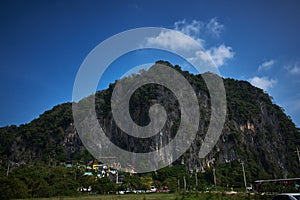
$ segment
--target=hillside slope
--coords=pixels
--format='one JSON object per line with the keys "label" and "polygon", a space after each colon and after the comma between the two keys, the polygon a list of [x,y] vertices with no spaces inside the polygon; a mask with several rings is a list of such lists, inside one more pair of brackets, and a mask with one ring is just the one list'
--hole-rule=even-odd
{"label": "hillside slope", "polygon": [[[199,129],[195,140],[187,152],[173,164],[184,163],[190,171],[197,170],[205,170],[212,166],[218,167],[226,165],[230,166],[237,162],[244,162],[247,169],[247,175],[253,179],[258,178],[268,178],[291,177],[300,176],[299,162],[295,151],[300,145],[300,133],[290,118],[284,113],[283,109],[273,103],[270,97],[260,89],[253,86],[247,82],[230,79],[224,79],[227,98],[227,116],[220,139],[212,151],[203,159],[199,159],[199,151],[209,123],[210,115],[210,95],[201,75],[194,75],[182,70],[179,66],[173,66],[169,63],[163,62],[184,75],[194,89],[199,101],[201,119],[199,123]],[[42,162],[48,165],[57,165],[62,162],[68,161],[79,162],[77,161],[87,162],[93,158],[84,147],[77,133],[73,123],[71,103],[66,103],[57,106],[41,115],[30,123],[19,126],[8,126],[0,129],[0,163],[3,168],[13,168],[23,165]],[[110,98],[115,84],[111,84],[107,90],[96,92],[96,107],[99,123],[103,126],[106,133],[114,143],[124,149],[136,152],[146,152],[150,149],[159,148],[167,144],[175,135],[179,125],[180,111],[178,107],[178,102],[172,92],[166,88],[158,85],[148,84],[138,89],[130,99],[130,113],[134,121],[140,125],[147,125],[149,121],[148,111],[150,106],[155,103],[159,103],[164,106],[168,114],[168,119],[163,129],[164,137],[156,136],[150,139],[137,139],[127,135],[119,129],[112,118],[110,103]]]}

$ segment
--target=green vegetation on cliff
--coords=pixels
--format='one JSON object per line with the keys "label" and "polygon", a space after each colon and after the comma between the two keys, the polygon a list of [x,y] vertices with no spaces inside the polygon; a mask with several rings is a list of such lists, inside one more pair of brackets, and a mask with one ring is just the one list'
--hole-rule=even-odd
{"label": "green vegetation on cliff", "polygon": [[[223,130],[218,142],[212,151],[203,159],[199,159],[199,151],[210,120],[210,99],[209,92],[201,75],[194,75],[182,70],[179,66],[173,66],[169,63],[158,61],[173,68],[183,74],[195,90],[199,103],[201,117],[198,133],[194,142],[186,153],[179,159],[173,163],[175,168],[166,168],[150,176],[158,184],[169,184],[169,187],[174,189],[179,186],[170,183],[179,180],[180,187],[183,188],[183,176],[189,188],[195,188],[195,171],[199,180],[198,190],[213,185],[212,168],[216,168],[217,185],[243,187],[241,176],[241,162],[245,163],[246,175],[249,183],[257,179],[300,177],[300,170],[298,158],[295,150],[300,147],[300,133],[290,118],[285,114],[283,109],[273,103],[271,97],[259,88],[254,87],[246,81],[240,81],[232,79],[224,79],[227,99],[227,115]],[[27,196],[33,197],[40,196],[66,195],[77,190],[79,184],[73,173],[61,167],[62,163],[70,160],[73,164],[80,163],[85,164],[93,158],[83,145],[77,133],[73,123],[71,103],[63,103],[40,115],[40,117],[27,124],[16,126],[9,126],[0,128],[0,151],[1,183],[8,186],[14,184],[18,186],[17,198]],[[130,113],[134,121],[141,126],[149,123],[148,110],[152,104],[159,103],[164,106],[168,114],[168,119],[163,129],[164,135],[159,148],[167,144],[175,136],[180,120],[180,111],[177,100],[170,90],[162,86],[149,84],[138,89],[130,99]],[[130,137],[119,129],[112,118],[110,103],[110,99],[115,83],[105,90],[96,93],[96,109],[99,122],[113,142],[124,149],[137,152],[145,152],[157,147],[156,142],[149,139],[138,139]],[[184,171],[179,167],[181,163],[184,163]],[[4,191],[10,191],[11,187],[7,187]],[[62,192],[58,188],[68,188]],[[181,176],[173,176],[173,174],[181,174]]]}

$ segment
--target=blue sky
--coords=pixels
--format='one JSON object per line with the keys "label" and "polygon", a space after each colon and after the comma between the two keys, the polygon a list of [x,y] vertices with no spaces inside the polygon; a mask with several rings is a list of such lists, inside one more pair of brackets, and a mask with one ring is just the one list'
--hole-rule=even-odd
{"label": "blue sky", "polygon": [[[118,1],[114,0],[106,1],[23,1],[0,1],[0,81],[1,100],[0,109],[0,126],[27,123],[55,105],[72,100],[72,89],[76,74],[81,64],[90,51],[100,43],[112,36],[126,30],[141,27],[162,27],[181,31],[200,42],[205,52],[211,56],[217,65],[221,75],[241,80],[246,80],[268,92],[273,98],[275,103],[280,105],[299,127],[300,121],[300,1],[207,1]],[[125,71],[118,65],[104,78],[103,84],[116,79]],[[179,59],[166,54],[162,57],[168,59],[174,64],[181,64]],[[144,58],[141,52],[136,54],[139,59]],[[157,57],[150,56],[147,61]]]}

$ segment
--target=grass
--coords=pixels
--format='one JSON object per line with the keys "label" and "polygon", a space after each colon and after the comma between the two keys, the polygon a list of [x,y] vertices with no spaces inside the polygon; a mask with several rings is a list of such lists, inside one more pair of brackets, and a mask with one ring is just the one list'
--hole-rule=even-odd
{"label": "grass", "polygon": [[32,200],[158,200],[162,199],[167,200],[173,200],[180,195],[172,194],[160,194],[156,193],[158,194],[135,194],[115,195],[85,195],[73,197],[60,197],[40,198],[35,198]]}
{"label": "grass", "polygon": [[210,193],[204,194],[198,193],[200,194],[177,194],[173,193],[169,194],[163,193],[156,193],[154,194],[137,194],[115,195],[84,195],[76,197],[63,197],[41,198],[36,198],[33,200],[239,200],[267,200],[271,199],[271,196],[249,195],[245,194],[233,195],[226,195],[221,193],[217,194]]}

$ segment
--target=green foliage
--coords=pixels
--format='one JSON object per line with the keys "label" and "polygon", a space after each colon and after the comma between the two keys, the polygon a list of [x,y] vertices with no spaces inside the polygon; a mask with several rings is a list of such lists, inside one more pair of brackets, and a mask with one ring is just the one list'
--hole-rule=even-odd
{"label": "green foliage", "polygon": [[165,187],[166,185],[168,189],[172,192],[174,192],[178,190],[178,182],[177,184],[178,180],[175,178],[177,177],[170,177],[166,178],[163,182],[163,184]]}
{"label": "green foliage", "polygon": [[153,178],[162,182],[166,179],[172,177],[178,178],[182,178],[187,173],[185,165],[177,165],[175,166],[168,166],[159,170],[155,173],[152,175],[155,177]]}
{"label": "green foliage", "polygon": [[0,154],[1,156],[6,155],[9,153],[9,148],[11,144],[15,138],[16,134],[18,128],[15,126],[7,126],[9,127],[0,128]]}
{"label": "green foliage", "polygon": [[[34,166],[23,167],[16,169],[9,173],[9,177],[2,173],[0,177],[1,182],[0,187],[0,194],[6,195],[6,198],[0,198],[3,199],[17,198],[34,197],[41,197],[62,196],[73,195],[77,194],[77,189],[80,183],[75,181],[71,170],[61,167],[53,167],[49,168],[44,166],[42,164]],[[2,192],[6,190],[8,192]]]}
{"label": "green foliage", "polygon": [[144,189],[142,185],[141,179],[136,175],[132,175],[127,173],[126,175],[125,173],[125,177],[123,181],[122,187],[125,189],[127,189],[127,188],[132,190],[133,189]]}
{"label": "green foliage", "polygon": [[24,198],[28,197],[28,190],[26,186],[22,181],[18,179],[13,177],[1,176],[0,177],[0,199],[5,199],[20,198]]}
{"label": "green foliage", "polygon": [[102,177],[104,178],[99,178],[94,181],[92,185],[91,185],[94,192],[96,192],[100,194],[108,194],[110,192],[115,193],[116,189],[117,189],[117,185],[113,182],[107,177]]}

